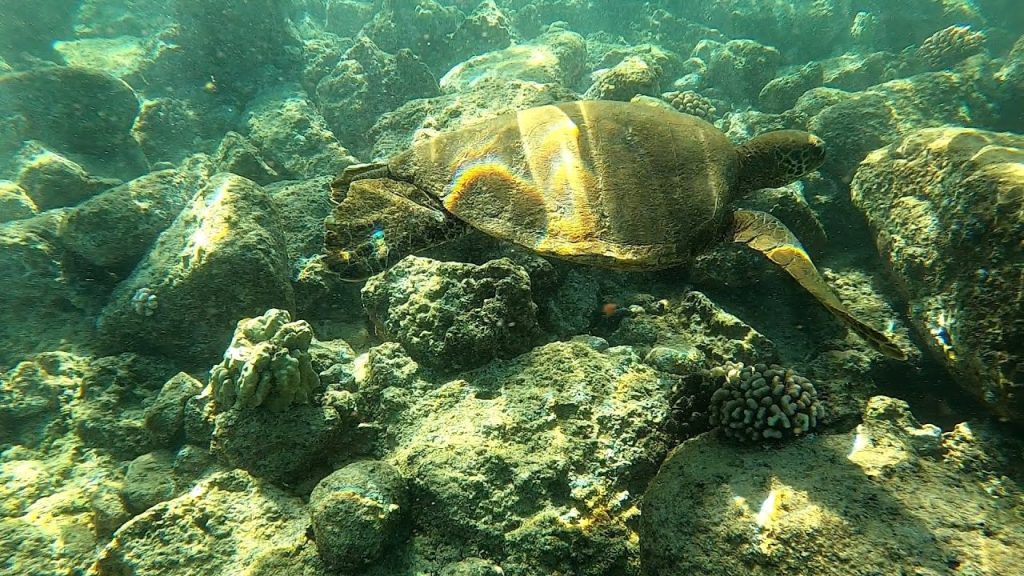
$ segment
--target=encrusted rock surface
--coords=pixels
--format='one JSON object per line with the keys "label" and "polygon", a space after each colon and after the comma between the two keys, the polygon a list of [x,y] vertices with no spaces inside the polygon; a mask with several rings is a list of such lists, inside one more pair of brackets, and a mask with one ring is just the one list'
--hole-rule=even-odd
{"label": "encrusted rock surface", "polygon": [[363,290],[363,303],[372,320],[389,336],[398,340],[414,359],[427,366],[447,371],[478,367],[495,358],[510,357],[528,350],[540,337],[536,316],[536,306],[531,298],[530,279],[525,270],[506,259],[492,261],[480,266],[458,263],[448,263],[412,256],[404,259],[387,271],[369,280]]}
{"label": "encrusted rock surface", "polygon": [[1021,252],[1022,208],[1024,204],[1024,136],[965,128],[934,128],[913,132],[899,142],[870,154],[858,170],[850,190],[853,200],[877,234],[877,248],[909,300],[909,316],[928,350],[951,371],[959,385],[1005,416],[1024,423],[1024,372],[1021,368],[1020,343],[1024,330],[1020,304],[1024,290],[1024,257]]}
{"label": "encrusted rock surface", "polygon": [[[160,236],[129,278],[116,287],[99,321],[99,332],[109,347],[163,352],[188,362],[210,363],[222,352],[238,319],[263,313],[270,308],[290,309],[293,300],[284,238],[277,226],[277,214],[267,193],[252,181],[230,174],[220,174],[211,178]],[[158,306],[152,315],[140,314],[131,300],[141,290],[147,290],[158,298]]]}
{"label": "encrusted rock surface", "polygon": [[874,573],[945,574],[953,560],[960,571],[982,574],[1012,573],[1022,558],[1017,544],[1024,535],[1020,487],[993,468],[978,474],[961,475],[964,453],[986,454],[990,448],[970,435],[968,424],[942,436],[937,426],[919,426],[903,401],[874,396],[865,408],[863,423],[853,432],[806,437],[771,451],[737,447],[708,433],[683,443],[671,453],[644,497],[640,531],[642,566],[652,576],[694,572],[704,574],[786,574],[823,576]]}

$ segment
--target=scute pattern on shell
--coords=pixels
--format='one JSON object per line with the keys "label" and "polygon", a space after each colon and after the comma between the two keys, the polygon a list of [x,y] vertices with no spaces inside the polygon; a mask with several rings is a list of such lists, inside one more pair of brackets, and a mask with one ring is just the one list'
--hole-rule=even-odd
{"label": "scute pattern on shell", "polygon": [[709,371],[710,378],[719,383],[719,387],[712,395],[709,421],[712,426],[719,426],[727,437],[743,442],[753,442],[799,436],[816,428],[819,420],[824,414],[824,406],[818,399],[816,390],[811,382],[794,371],[775,364],[770,365],[758,364],[751,366],[730,362]]}

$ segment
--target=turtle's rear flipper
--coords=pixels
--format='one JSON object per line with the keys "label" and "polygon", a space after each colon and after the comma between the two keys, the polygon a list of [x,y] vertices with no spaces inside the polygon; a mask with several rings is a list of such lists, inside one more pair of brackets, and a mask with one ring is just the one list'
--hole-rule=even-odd
{"label": "turtle's rear flipper", "polygon": [[780,266],[850,329],[857,333],[874,349],[886,356],[902,360],[907,358],[906,354],[884,334],[854,317],[828,286],[799,242],[784,224],[768,213],[738,209],[734,215],[732,234],[735,242],[744,244],[762,253],[769,259]]}
{"label": "turtle's rear flipper", "polygon": [[359,281],[384,270],[405,256],[464,234],[466,226],[442,210],[431,205],[430,200],[424,193],[410,184],[383,179],[358,179],[351,181],[344,199],[333,210],[325,221],[325,248],[329,265],[346,280]]}

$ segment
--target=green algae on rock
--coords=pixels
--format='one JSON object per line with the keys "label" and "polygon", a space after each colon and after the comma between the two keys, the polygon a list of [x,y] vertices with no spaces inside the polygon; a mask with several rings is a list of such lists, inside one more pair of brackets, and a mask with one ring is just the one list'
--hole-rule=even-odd
{"label": "green algae on rock", "polygon": [[960,476],[961,454],[973,449],[984,454],[989,448],[961,431],[942,436],[938,427],[918,424],[903,401],[874,396],[865,407],[862,424],[852,432],[805,437],[771,451],[736,446],[706,434],[683,443],[669,455],[644,497],[640,530],[642,567],[649,576],[676,575],[681,573],[822,576],[877,573],[939,574],[948,572],[948,558],[955,558],[960,570],[989,574],[1013,573],[1021,559],[1017,544],[1022,538],[1020,487],[1012,480],[988,474]]}
{"label": "green algae on rock", "polygon": [[1005,417],[1024,423],[1024,374],[1021,370],[1019,342],[1024,330],[1019,304],[1024,292],[1024,264],[1020,248],[1024,192],[1024,136],[953,127],[914,131],[898,142],[870,154],[859,167],[851,187],[851,197],[876,232],[878,249],[909,300],[911,319],[928,350],[955,375],[958,384]]}
{"label": "green algae on rock", "polygon": [[480,266],[460,263],[448,263],[410,256],[386,272],[369,280],[362,291],[364,308],[384,333],[398,340],[414,359],[426,366],[447,371],[476,368],[495,358],[510,357],[526,351],[541,337],[536,318],[536,305],[532,300],[530,279],[525,270],[506,259],[491,261]]}

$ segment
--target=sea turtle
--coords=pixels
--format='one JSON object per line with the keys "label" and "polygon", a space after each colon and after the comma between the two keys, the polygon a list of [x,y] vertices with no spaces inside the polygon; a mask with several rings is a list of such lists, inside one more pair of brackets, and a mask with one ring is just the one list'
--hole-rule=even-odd
{"label": "sea turtle", "polygon": [[412,252],[466,232],[468,226],[547,256],[615,269],[654,270],[685,264],[714,244],[729,238],[755,249],[780,266],[836,316],[882,354],[901,359],[907,357],[886,335],[853,317],[821,277],[802,246],[785,225],[767,213],[731,208],[732,201],[755,189],[783,186],[821,165],[826,151],[820,138],[794,129],[770,132],[737,147],[718,129],[699,118],[650,104],[609,101],[579,101],[536,107],[479,121],[415,145],[384,162],[349,167],[331,185],[337,206],[326,222],[325,245],[331,267],[350,279],[365,278]]}

